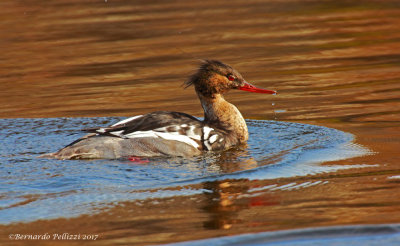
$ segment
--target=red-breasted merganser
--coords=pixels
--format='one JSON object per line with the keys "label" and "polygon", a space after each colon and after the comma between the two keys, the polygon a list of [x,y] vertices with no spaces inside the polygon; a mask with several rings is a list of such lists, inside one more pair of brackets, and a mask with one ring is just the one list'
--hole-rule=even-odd
{"label": "red-breasted merganser", "polygon": [[189,157],[199,155],[206,151],[225,150],[239,144],[245,143],[248,139],[248,131],[246,123],[238,109],[224,99],[223,94],[232,89],[236,89],[258,93],[276,94],[275,91],[258,88],[246,82],[240,73],[228,65],[216,60],[204,60],[197,72],[190,77],[185,83],[186,87],[193,85],[202,105],[204,112],[204,120],[202,121],[185,113],[160,111],[128,118],[108,127],[104,127],[88,129],[89,134],[73,142],[55,153],[46,154],[41,157],[64,159],[93,159],[97,158],[108,159],[131,157],[178,156]]}

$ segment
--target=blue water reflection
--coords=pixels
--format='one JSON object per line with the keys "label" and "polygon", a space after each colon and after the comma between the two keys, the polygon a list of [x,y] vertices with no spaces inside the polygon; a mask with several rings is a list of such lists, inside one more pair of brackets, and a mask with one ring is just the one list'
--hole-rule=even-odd
{"label": "blue water reflection", "polygon": [[[363,167],[363,165],[318,165],[324,161],[330,161],[362,155],[368,152],[364,147],[353,144],[353,135],[333,129],[319,126],[285,122],[248,120],[250,136],[249,145],[220,153],[210,153],[203,156],[190,159],[176,158],[151,158],[147,164],[138,164],[125,160],[74,160],[62,161],[36,158],[40,154],[57,150],[83,134],[80,129],[92,126],[107,125],[122,119],[115,117],[102,118],[61,118],[39,119],[0,119],[0,132],[3,139],[0,148],[0,190],[1,194],[0,207],[1,223],[24,222],[45,219],[75,216],[94,213],[98,210],[122,201],[141,199],[189,195],[203,193],[202,189],[190,188],[186,186],[204,182],[227,179],[272,179],[310,175],[326,172],[333,172],[341,169]],[[287,187],[271,186],[270,189],[297,189],[311,185],[317,185],[321,182],[307,182],[303,184],[292,184]],[[172,187],[181,187],[178,189],[168,189]]]}

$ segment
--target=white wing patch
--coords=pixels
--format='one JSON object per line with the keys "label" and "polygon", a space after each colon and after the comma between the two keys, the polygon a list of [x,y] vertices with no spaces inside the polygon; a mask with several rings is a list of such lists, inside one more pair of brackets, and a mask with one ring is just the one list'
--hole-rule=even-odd
{"label": "white wing patch", "polygon": [[142,138],[146,137],[155,138],[160,138],[168,140],[173,140],[186,143],[194,147],[194,148],[198,148],[199,144],[190,137],[186,135],[182,135],[177,132],[159,132],[155,131],[156,129],[155,130],[145,131],[137,131],[123,136],[126,138]]}
{"label": "white wing patch", "polygon": [[[185,131],[186,135],[183,135],[179,133],[180,129],[179,126],[173,126],[175,127],[174,130],[176,131],[170,131],[166,128],[168,127],[163,127],[152,130],[158,132],[173,134],[171,135],[183,136],[188,137],[192,139],[201,140],[201,136],[196,134],[195,135],[194,128],[195,130],[196,126],[190,126],[189,130]],[[186,126],[180,125],[184,127]],[[171,127],[170,125],[168,128]],[[184,124],[184,125],[188,126],[185,124]]]}
{"label": "white wing patch", "polygon": [[206,146],[207,150],[211,150],[212,148],[212,146],[207,142],[209,141],[204,141],[204,145]]}
{"label": "white wing patch", "polygon": [[121,131],[115,131],[109,132],[110,134],[124,138],[124,135],[122,134],[123,130],[119,130]]}
{"label": "white wing patch", "polygon": [[[112,125],[111,126],[111,127],[115,127],[121,125],[122,125],[128,122],[139,118],[143,116],[144,115],[139,115],[137,116],[131,117],[118,122]],[[124,135],[122,134],[123,130],[119,131],[111,131],[109,132],[110,134],[124,138]],[[101,133],[105,133],[109,131],[108,127],[104,127],[106,128],[100,128],[96,130],[96,132]]]}
{"label": "white wing patch", "polygon": [[217,140],[218,135],[214,134],[216,135],[212,135],[209,139],[208,141],[212,144]]}
{"label": "white wing patch", "polygon": [[204,135],[204,139],[208,139],[210,132],[214,130],[215,129],[205,126],[203,128]]}
{"label": "white wing patch", "polygon": [[[117,123],[112,125],[111,127],[115,127],[116,126],[121,125],[130,121],[134,120],[143,116],[144,115],[137,115],[139,116],[134,116],[123,120],[118,122]],[[101,130],[100,128],[98,131]]]}
{"label": "white wing patch", "polygon": [[[215,130],[213,128],[206,126],[204,126],[203,129],[203,133],[204,145],[207,149],[208,150],[212,150],[212,147],[211,144],[214,143],[209,140],[211,139],[208,139],[211,132],[211,131]],[[216,135],[212,135],[215,136],[216,139],[217,135]]]}

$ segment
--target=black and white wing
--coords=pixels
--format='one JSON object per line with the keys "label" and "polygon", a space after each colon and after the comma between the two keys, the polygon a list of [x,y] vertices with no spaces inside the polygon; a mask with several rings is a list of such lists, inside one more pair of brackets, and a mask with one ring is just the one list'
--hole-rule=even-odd
{"label": "black and white wing", "polygon": [[155,112],[144,115],[140,115],[125,119],[115,124],[108,127],[104,127],[88,129],[86,131],[98,134],[99,135],[113,136],[126,139],[141,138],[157,138],[167,140],[173,140],[186,143],[198,149],[202,149],[202,145],[201,141],[202,137],[202,129],[203,123],[194,117],[184,113],[159,111],[160,112]]}
{"label": "black and white wing", "polygon": [[212,126],[209,126],[205,125],[202,130],[203,130],[202,138],[203,148],[205,150],[211,151],[212,150],[222,150],[228,148],[226,147],[230,147],[227,140],[228,133],[227,132]]}

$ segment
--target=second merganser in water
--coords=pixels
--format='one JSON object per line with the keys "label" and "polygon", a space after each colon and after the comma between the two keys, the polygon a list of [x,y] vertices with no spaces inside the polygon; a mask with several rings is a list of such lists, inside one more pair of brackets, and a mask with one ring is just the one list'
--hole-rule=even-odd
{"label": "second merganser in water", "polygon": [[89,134],[73,142],[55,153],[46,154],[41,157],[64,159],[112,159],[130,157],[181,156],[188,157],[199,155],[206,151],[225,150],[239,144],[245,143],[248,139],[248,130],[245,120],[237,108],[224,99],[223,94],[232,89],[237,89],[251,92],[272,94],[276,94],[276,91],[261,89],[246,82],[239,72],[228,65],[216,60],[205,60],[196,73],[191,76],[186,83],[186,87],[193,85],[202,105],[204,112],[204,120],[202,121],[185,113],[160,111],[128,118],[108,127],[103,127],[88,129]]}

